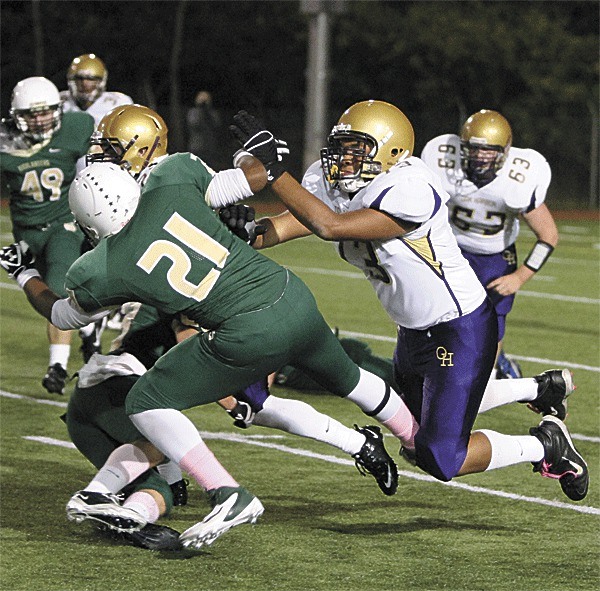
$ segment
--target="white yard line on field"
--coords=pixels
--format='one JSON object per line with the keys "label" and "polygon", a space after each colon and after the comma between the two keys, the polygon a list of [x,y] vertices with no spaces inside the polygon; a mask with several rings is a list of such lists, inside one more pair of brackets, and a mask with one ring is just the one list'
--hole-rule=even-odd
{"label": "white yard line on field", "polygon": [[[526,496],[453,481],[444,483],[426,474],[403,470],[399,470],[399,476],[425,482],[439,484],[466,491],[500,497],[516,501],[527,502],[580,512],[585,514],[600,515],[600,509],[591,506],[577,505],[535,497]],[[200,431],[200,435],[207,440],[215,440],[239,443],[271,449],[290,454],[324,461],[335,464],[354,466],[355,461],[334,456],[316,453],[311,451],[263,441],[257,441],[246,436],[223,432],[212,432]],[[70,442],[46,437],[32,436],[24,436],[23,439],[60,447],[73,448],[76,447]]]}
{"label": "white yard line on field", "polygon": [[[467,491],[510,499],[516,501],[527,502],[580,512],[587,514],[600,515],[600,508],[582,505],[577,505],[535,497],[531,497],[467,484],[453,481],[445,483],[441,482],[426,474],[405,470],[399,470],[400,476],[421,481],[443,485]],[[286,453],[326,461],[330,463],[354,466],[353,460],[313,452],[305,449],[295,448],[271,442],[257,440],[244,435],[225,432],[212,432],[200,431],[201,436],[205,439],[228,441],[272,449]],[[70,442],[47,437],[33,436],[22,436],[27,440],[68,448],[75,448]],[[17,395],[0,390],[0,396],[40,403],[49,402],[22,395]],[[587,441],[599,442],[600,438],[585,437]],[[58,406],[66,407],[66,403],[52,401]],[[570,434],[575,439],[579,438],[574,434]]]}
{"label": "white yard line on field", "polygon": [[[572,296],[557,294],[550,294],[525,290],[521,290],[517,293],[524,296],[575,303],[599,305],[600,299],[576,296]],[[321,268],[289,266],[292,271],[302,273],[308,273],[324,275],[329,275],[354,279],[364,279],[365,277],[362,273],[327,269]]]}

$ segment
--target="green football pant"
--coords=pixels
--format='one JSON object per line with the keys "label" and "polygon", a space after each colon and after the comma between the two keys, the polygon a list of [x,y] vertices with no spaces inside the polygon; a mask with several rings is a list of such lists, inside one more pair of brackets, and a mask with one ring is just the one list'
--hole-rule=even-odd
{"label": "green football pant", "polygon": [[[93,387],[82,389],[76,387],[69,401],[66,416],[66,423],[71,439],[80,452],[98,469],[102,467],[111,453],[123,443],[130,443],[144,438],[125,413],[124,403],[126,395],[137,380],[138,376],[112,377]],[[173,505],[173,496],[169,485],[154,468],[145,472],[125,489],[127,494],[144,489],[150,489],[159,492],[164,498],[168,513]]]}
{"label": "green football pant", "polygon": [[182,410],[213,402],[256,382],[285,365],[293,363],[329,392],[342,397],[348,395],[358,384],[360,373],[358,366],[348,356],[320,313],[313,295],[300,279],[288,271],[288,282],[281,296],[269,306],[252,312],[239,314],[227,320],[216,330],[196,335],[177,345],[158,360],[154,367],[141,377],[129,393],[126,402],[126,410],[129,415],[153,409],[164,408]]}

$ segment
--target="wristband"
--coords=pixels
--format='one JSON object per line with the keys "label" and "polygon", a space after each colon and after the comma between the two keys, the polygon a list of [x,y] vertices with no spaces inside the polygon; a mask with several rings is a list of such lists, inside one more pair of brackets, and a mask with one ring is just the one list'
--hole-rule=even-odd
{"label": "wristband", "polygon": [[242,158],[246,156],[251,156],[253,155],[249,152],[242,149],[236,151],[233,156],[233,167],[236,168],[238,167],[238,164],[241,159]]}
{"label": "wristband", "polygon": [[534,272],[538,272],[551,255],[554,249],[553,246],[545,242],[538,240],[524,262],[525,266]]}
{"label": "wristband", "polygon": [[15,280],[21,289],[23,289],[26,283],[31,279],[35,277],[40,278],[42,277],[37,269],[32,268],[30,269],[25,269],[19,273]]}

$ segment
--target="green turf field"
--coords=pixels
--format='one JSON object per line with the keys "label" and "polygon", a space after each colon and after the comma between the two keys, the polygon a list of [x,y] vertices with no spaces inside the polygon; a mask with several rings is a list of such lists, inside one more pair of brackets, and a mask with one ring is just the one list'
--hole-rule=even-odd
{"label": "green turf field", "polygon": [[[599,334],[600,319],[599,256],[600,239],[597,222],[560,222],[561,244],[542,272],[525,286],[509,319],[505,350],[518,359],[528,377],[552,367],[571,367],[578,389],[570,399],[568,425],[590,468],[591,482],[588,497],[578,504],[567,500],[556,481],[541,478],[526,465],[461,478],[448,485],[437,483],[399,459],[401,477],[397,496],[383,497],[372,478],[362,478],[347,457],[328,446],[267,429],[238,430],[215,404],[188,412],[212,448],[231,473],[261,499],[266,510],[256,526],[237,527],[200,553],[155,553],[101,539],[90,526],[67,523],[64,507],[72,493],[86,485],[94,473],[91,464],[69,445],[65,426],[59,419],[72,386],[64,397],[47,394],[40,383],[48,362],[44,324],[3,271],[0,277],[0,389],[1,506],[0,589],[31,591],[176,591],[183,590],[314,591],[437,590],[502,591],[579,591],[600,589],[599,400],[600,383]],[[379,305],[367,281],[334,254],[332,246],[311,237],[270,251],[268,255],[297,272],[314,292],[326,319],[344,335],[360,336],[380,355],[392,355],[395,330]],[[540,418],[517,403],[482,415],[475,426],[524,435]],[[347,424],[370,422],[353,405],[330,396],[292,392],[277,388],[277,394],[298,397]],[[189,506],[176,508],[164,524],[182,530],[203,518],[210,508],[197,485],[191,485]],[[79,367],[78,339],[74,339],[70,373]],[[4,215],[0,244],[12,241]],[[531,233],[523,232],[520,241],[524,253],[532,243]],[[387,449],[397,457],[397,441],[387,436]],[[106,332],[105,345],[117,333]]]}

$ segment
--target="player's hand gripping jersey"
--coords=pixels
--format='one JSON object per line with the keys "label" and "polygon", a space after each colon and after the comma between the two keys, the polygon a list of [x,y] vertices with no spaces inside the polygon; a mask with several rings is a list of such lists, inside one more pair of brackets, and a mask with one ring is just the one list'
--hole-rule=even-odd
{"label": "player's hand gripping jersey", "polygon": [[505,162],[494,180],[480,188],[466,178],[461,168],[460,138],[453,134],[446,134],[437,137],[427,143],[420,158],[441,177],[443,187],[450,195],[448,206],[452,227],[460,247],[470,252],[480,254],[493,254],[501,252],[516,241],[519,230],[519,213],[528,213],[544,202],[551,177],[550,167],[542,155],[535,150],[511,147]]}
{"label": "player's hand gripping jersey", "polygon": [[338,213],[368,208],[384,212],[394,218],[421,224],[417,228],[395,239],[364,242],[346,241],[336,243],[340,256],[363,271],[372,284],[382,304],[394,322],[406,328],[423,329],[472,312],[481,304],[485,297],[485,292],[468,263],[461,254],[448,223],[446,202],[448,197],[439,180],[418,158],[411,157],[391,168],[388,173],[380,175],[351,198],[334,188],[324,180],[320,162],[314,163],[307,171],[302,182],[305,188]]}
{"label": "player's hand gripping jersey", "polygon": [[95,249],[87,253],[72,266],[67,276],[66,285],[73,297],[84,311],[88,312],[133,301],[143,302],[170,314],[182,313],[205,328],[214,329],[226,318],[271,304],[283,291],[286,280],[286,271],[261,254],[253,250],[227,230],[216,214],[199,195],[207,197],[214,174],[200,159],[188,152],[167,156],[153,167],[143,186],[140,203],[133,218],[119,233],[101,241]]}

